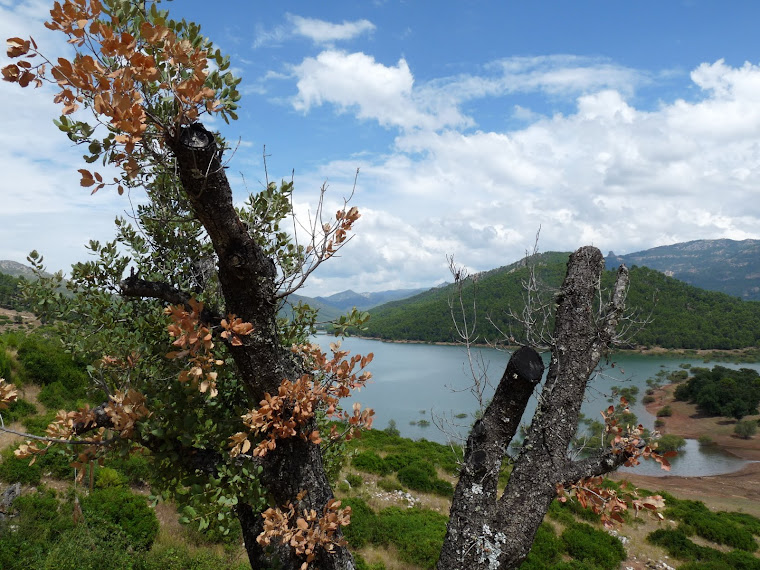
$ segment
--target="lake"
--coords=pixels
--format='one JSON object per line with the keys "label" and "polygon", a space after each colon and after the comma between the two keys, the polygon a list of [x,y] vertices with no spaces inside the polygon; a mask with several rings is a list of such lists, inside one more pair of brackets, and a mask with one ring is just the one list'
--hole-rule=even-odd
{"label": "lake", "polygon": [[[375,410],[374,429],[384,429],[392,419],[403,436],[414,439],[423,438],[445,444],[456,436],[466,437],[478,406],[475,398],[468,389],[472,383],[464,347],[423,344],[389,343],[375,340],[346,338],[341,346],[353,354],[374,353],[374,360],[368,367],[374,378],[364,389],[352,395],[344,405],[347,409],[355,401]],[[601,419],[600,411],[607,408],[612,386],[639,386],[638,403],[630,408],[645,427],[652,429],[655,418],[647,412],[641,401],[647,387],[645,382],[661,370],[670,371],[678,370],[681,363],[689,363],[695,366],[712,367],[698,359],[629,354],[616,354],[612,359],[614,366],[606,363],[590,381],[582,411],[588,418]],[[687,446],[678,457],[673,458],[671,472],[662,471],[654,462],[646,461],[635,468],[637,473],[651,475],[705,476],[737,471],[746,461],[699,444],[694,440],[687,440]],[[482,360],[489,379],[494,386],[501,377],[509,357],[509,353],[483,348],[474,351]],[[760,363],[742,364],[719,363],[730,368],[746,367],[760,370]],[[319,335],[315,339],[325,350],[335,338]],[[536,403],[534,398],[526,411],[523,423],[529,423]],[[494,387],[490,387],[485,394],[486,399],[493,395]],[[430,424],[424,428],[417,423],[424,419]],[[435,426],[444,425],[444,431]]]}

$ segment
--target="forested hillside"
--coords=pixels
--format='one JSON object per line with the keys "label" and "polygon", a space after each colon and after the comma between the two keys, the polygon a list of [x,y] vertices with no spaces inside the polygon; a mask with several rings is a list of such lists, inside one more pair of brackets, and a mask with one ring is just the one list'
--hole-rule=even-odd
{"label": "forested hillside", "polygon": [[[638,316],[651,322],[631,336],[631,345],[661,346],[668,348],[702,348],[725,349],[755,346],[760,342],[760,302],[743,301],[725,294],[702,290],[645,267],[633,267],[627,307]],[[456,299],[454,285],[438,288],[405,300],[386,304],[370,311],[371,317],[366,335],[385,339],[448,342],[456,340],[449,302]],[[495,326],[505,333],[511,332],[518,340],[522,331],[520,324],[509,317],[508,310],[519,313],[525,305],[523,283],[528,279],[529,270],[521,263],[477,275],[475,280],[469,277],[464,288],[464,302],[470,313],[467,318],[472,322],[473,300],[477,308],[476,329],[479,342],[500,338]],[[564,275],[567,253],[548,253],[535,257],[535,272],[543,290],[542,301],[550,302]],[[602,281],[609,286],[614,280],[614,271],[606,271]]]}
{"label": "forested hillside", "polygon": [[18,310],[21,310],[25,308],[19,297],[20,285],[23,278],[15,277],[0,272],[0,307]]}

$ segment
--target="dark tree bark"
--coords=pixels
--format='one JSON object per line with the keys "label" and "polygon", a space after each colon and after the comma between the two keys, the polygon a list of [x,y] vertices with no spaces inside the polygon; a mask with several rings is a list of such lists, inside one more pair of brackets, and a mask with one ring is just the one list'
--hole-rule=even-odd
{"label": "dark tree bark", "polygon": [[498,472],[534,388],[540,380],[544,365],[534,349],[523,347],[512,355],[492,401],[481,419],[474,426],[467,443],[463,465],[451,509],[449,525],[438,565],[438,570],[517,568],[529,553],[537,530],[556,492],[556,486],[612,471],[627,460],[628,455],[607,450],[594,457],[574,462],[568,456],[568,447],[577,428],[578,418],[588,380],[615,334],[618,321],[623,311],[628,278],[627,269],[621,265],[611,301],[599,323],[594,317],[593,306],[604,264],[601,252],[594,247],[583,247],[571,255],[566,276],[557,299],[557,309],[550,366],[529,431],[502,497],[497,497]]}
{"label": "dark tree bark", "polygon": [[[290,355],[280,344],[276,326],[276,271],[274,261],[267,257],[248,232],[234,208],[232,192],[221,159],[221,152],[212,133],[197,123],[181,129],[168,143],[176,159],[178,173],[194,214],[204,227],[212,243],[218,259],[218,274],[224,300],[224,312],[234,314],[254,326],[252,334],[242,337],[242,346],[230,346],[230,352],[249,395],[251,407],[256,407],[267,393],[274,394],[284,379],[295,380],[298,374]],[[263,470],[260,477],[273,505],[282,506],[295,501],[296,495],[304,489],[307,493],[301,504],[320,513],[333,495],[323,467],[318,445],[295,438],[279,441],[277,447],[259,460]],[[263,529],[262,515],[246,504],[240,504],[235,511],[242,525],[246,549],[253,568],[268,568],[272,560],[255,539]],[[333,552],[319,551],[313,566],[322,569],[350,570],[354,568],[353,558],[347,548],[336,546]],[[183,295],[161,286],[145,283],[134,278],[123,283],[125,289],[152,291],[151,296],[187,302]],[[282,568],[299,568],[304,559],[295,556],[294,551],[288,544],[274,548]]]}

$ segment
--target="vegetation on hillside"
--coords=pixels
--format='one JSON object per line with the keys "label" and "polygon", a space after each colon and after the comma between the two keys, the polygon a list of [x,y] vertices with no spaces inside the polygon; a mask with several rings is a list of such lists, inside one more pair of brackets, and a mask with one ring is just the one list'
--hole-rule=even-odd
{"label": "vegetation on hillside", "polygon": [[722,366],[715,366],[711,369],[698,367],[690,369],[692,376],[687,382],[679,384],[674,393],[676,399],[696,404],[700,412],[710,415],[732,417],[740,420],[745,416],[757,414],[760,401],[760,374],[753,369],[743,368],[739,370],[728,369]]}
{"label": "vegetation on hillside", "polygon": [[[743,301],[725,294],[701,290],[646,267],[631,268],[627,306],[635,310],[635,318],[647,321],[646,326],[632,328],[629,342],[633,345],[694,349],[729,349],[756,346],[760,343],[760,302]],[[523,331],[520,323],[510,316],[510,311],[520,315],[525,305],[524,284],[529,277],[529,268],[514,265],[469,277],[462,295],[466,307],[476,306],[475,331],[480,341],[509,339],[510,335],[519,340]],[[372,317],[367,327],[366,335],[389,340],[410,340],[432,342],[452,342],[457,340],[449,304],[456,292],[453,285],[420,294],[408,299],[387,304],[369,311]],[[550,304],[564,274],[568,254],[552,253],[535,257],[535,274],[544,291],[542,302]],[[603,274],[603,285],[610,287],[615,276],[611,270]]]}

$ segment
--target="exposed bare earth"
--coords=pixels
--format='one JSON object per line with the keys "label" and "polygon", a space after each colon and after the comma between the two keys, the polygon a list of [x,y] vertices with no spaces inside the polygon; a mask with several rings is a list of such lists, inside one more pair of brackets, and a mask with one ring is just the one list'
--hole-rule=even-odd
{"label": "exposed bare earth", "polygon": [[748,464],[737,472],[720,475],[700,477],[669,476],[661,477],[643,476],[630,473],[616,475],[616,478],[625,478],[637,486],[654,490],[668,491],[680,498],[701,500],[714,509],[746,512],[760,517],[760,436],[742,440],[733,434],[735,420],[718,417],[709,417],[698,414],[695,405],[672,400],[676,385],[668,385],[655,392],[655,401],[647,405],[647,410],[654,415],[662,406],[669,405],[672,411],[672,416],[664,418],[665,424],[660,431],[691,439],[697,439],[701,436],[708,436],[717,447],[738,457],[757,462]]}

